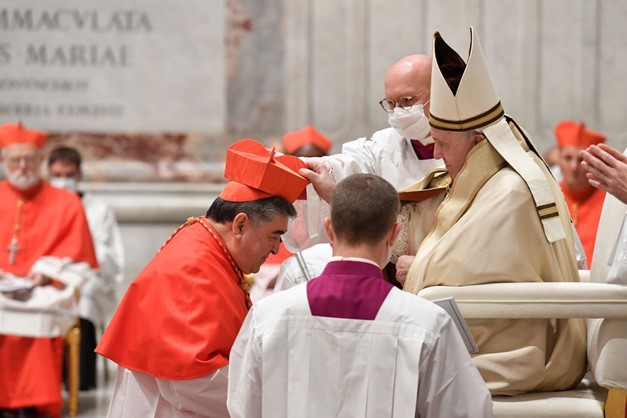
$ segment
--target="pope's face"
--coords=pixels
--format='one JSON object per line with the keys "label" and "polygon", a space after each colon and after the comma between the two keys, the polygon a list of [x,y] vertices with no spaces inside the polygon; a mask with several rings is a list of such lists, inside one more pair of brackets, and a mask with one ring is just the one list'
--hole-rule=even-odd
{"label": "pope's face", "polygon": [[239,237],[240,245],[240,249],[233,254],[236,263],[244,273],[254,273],[258,272],[261,266],[266,260],[270,253],[277,254],[279,250],[279,245],[281,241],[281,235],[285,233],[287,229],[288,219],[287,215],[282,214],[269,221],[260,223],[256,225],[248,218],[242,226],[241,232]]}
{"label": "pope's face", "polygon": [[568,189],[574,192],[582,192],[592,187],[588,182],[586,175],[586,170],[581,166],[582,159],[581,152],[581,148],[574,146],[569,146],[565,147],[561,147],[559,151],[559,164],[563,176],[563,180]]}
{"label": "pope's face", "polygon": [[24,190],[34,186],[40,181],[40,166],[42,159],[41,155],[38,149],[33,146],[26,144],[14,144],[3,149],[3,159],[5,171],[7,175],[7,180],[15,187],[19,189]]}
{"label": "pope's face", "polygon": [[477,134],[473,132],[451,132],[432,128],[432,137],[434,141],[434,159],[442,159],[452,180],[453,181],[465,163],[467,155],[477,142],[475,138]]}

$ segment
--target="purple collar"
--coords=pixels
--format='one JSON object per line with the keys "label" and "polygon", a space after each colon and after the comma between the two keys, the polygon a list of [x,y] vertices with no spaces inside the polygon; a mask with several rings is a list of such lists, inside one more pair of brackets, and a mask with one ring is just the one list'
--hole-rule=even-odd
{"label": "purple collar", "polygon": [[419,140],[413,140],[412,138],[411,143],[413,148],[419,160],[432,159],[434,158],[434,144],[432,143],[427,145],[423,145]]}
{"label": "purple collar", "polygon": [[331,261],[327,265],[321,276],[307,283],[307,296],[312,315],[326,317],[366,320],[374,320],[380,308],[393,286],[384,280],[381,270],[376,266],[366,263],[355,261]]}

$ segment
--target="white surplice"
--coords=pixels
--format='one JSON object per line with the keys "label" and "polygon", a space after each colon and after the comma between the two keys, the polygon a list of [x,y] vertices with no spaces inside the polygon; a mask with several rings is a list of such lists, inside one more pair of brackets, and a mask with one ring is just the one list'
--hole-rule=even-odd
{"label": "white surplice", "polygon": [[228,366],[223,367],[208,375],[200,378],[178,381],[159,379],[144,373],[134,371],[118,366],[113,394],[107,417],[112,418],[225,418],[229,417],[226,405]]}
{"label": "white surplice", "polygon": [[373,321],[312,316],[307,297],[307,284],[302,284],[263,299],[252,307],[242,327],[230,354],[228,407],[231,417],[314,418],[337,417],[474,417],[488,418],[492,416],[491,398],[485,385],[465,348],[457,329],[446,312],[429,302],[395,288],[391,289]]}
{"label": "white surplice", "polygon": [[[340,154],[316,158],[306,159],[324,162],[336,183],[352,174],[361,173],[368,173],[377,175],[389,181],[398,191],[420,180],[433,169],[444,166],[442,160],[429,159],[421,160],[417,157],[410,140],[402,137],[392,127],[374,132],[371,138],[364,137],[345,143]],[[329,205],[318,197],[311,184],[307,188],[307,200],[298,200],[295,204],[299,216],[290,222],[288,233],[283,236],[283,240],[288,249],[293,252],[309,247],[317,243],[329,242],[323,224],[324,218],[329,215]]]}
{"label": "white surplice", "polygon": [[104,203],[88,194],[82,196],[82,202],[90,229],[99,266],[98,275],[87,280],[83,287],[79,304],[79,315],[97,325],[103,323],[116,307],[117,299],[115,292],[116,284],[121,282],[123,278],[124,260],[124,250],[120,230],[113,211]]}

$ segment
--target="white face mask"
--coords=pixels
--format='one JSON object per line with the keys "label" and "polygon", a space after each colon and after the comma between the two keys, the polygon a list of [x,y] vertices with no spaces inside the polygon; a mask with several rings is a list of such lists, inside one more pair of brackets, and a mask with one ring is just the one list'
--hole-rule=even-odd
{"label": "white face mask", "polygon": [[54,177],[50,179],[50,183],[53,187],[65,189],[76,192],[78,189],[78,183],[75,178],[69,177]]}
{"label": "white face mask", "polygon": [[428,119],[424,113],[424,104],[416,104],[405,110],[400,107],[396,107],[392,113],[389,113],[388,120],[390,126],[396,130],[403,138],[422,140],[430,134],[430,127]]}

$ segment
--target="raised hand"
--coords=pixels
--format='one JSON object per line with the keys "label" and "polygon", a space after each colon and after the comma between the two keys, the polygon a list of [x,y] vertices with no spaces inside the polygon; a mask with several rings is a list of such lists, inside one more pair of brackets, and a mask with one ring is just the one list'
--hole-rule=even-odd
{"label": "raised hand", "polygon": [[329,203],[330,203],[333,191],[335,187],[335,183],[328,170],[325,164],[319,161],[311,160],[307,160],[306,163],[309,168],[300,168],[299,173],[311,182],[319,197]]}
{"label": "raised hand", "polygon": [[605,144],[593,145],[581,152],[583,160],[581,164],[586,170],[589,183],[594,187],[604,190],[617,198],[627,205],[627,157],[615,149]]}

